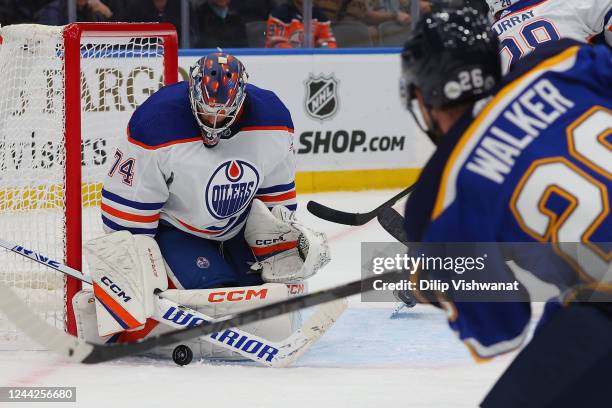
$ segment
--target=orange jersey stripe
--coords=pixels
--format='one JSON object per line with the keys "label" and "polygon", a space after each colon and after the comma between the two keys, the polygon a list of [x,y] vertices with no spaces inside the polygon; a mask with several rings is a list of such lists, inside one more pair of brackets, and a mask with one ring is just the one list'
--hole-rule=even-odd
{"label": "orange jersey stripe", "polygon": [[154,150],[165,147],[177,144],[189,143],[193,142],[202,141],[202,137],[198,137],[183,139],[176,140],[169,142],[164,143],[157,145],[151,146],[143,143],[134,139],[130,136],[128,136],[128,141],[133,144],[137,145],[148,150]]}
{"label": "orange jersey stripe", "polygon": [[223,232],[226,230],[213,231],[209,230],[205,230],[199,229],[188,224],[178,219],[176,220],[182,225],[188,229],[192,231],[197,232],[213,235],[215,235]]}
{"label": "orange jersey stripe", "polygon": [[160,214],[148,215],[149,216],[142,215],[138,215],[125,212],[114,208],[106,204],[102,203],[101,206],[101,210],[111,215],[124,220],[138,222],[146,223],[155,222],[160,219]]}
{"label": "orange jersey stripe", "polygon": [[105,306],[112,310],[121,320],[131,328],[135,328],[142,325],[136,319],[119,304],[109,295],[97,284],[93,283],[94,290],[94,294],[99,300],[103,302]]}
{"label": "orange jersey stripe", "polygon": [[260,256],[269,254],[275,252],[287,250],[297,247],[297,241],[289,241],[266,247],[251,247],[252,250],[255,256]]}
{"label": "orange jersey stripe", "polygon": [[249,127],[245,127],[240,129],[240,131],[248,131],[267,130],[275,130],[286,131],[290,133],[294,133],[294,129],[284,126],[251,126]]}
{"label": "orange jersey stripe", "polygon": [[154,150],[176,144],[188,143],[197,141],[201,141],[203,140],[201,136],[195,137],[175,140],[157,145],[148,145],[135,139],[131,137],[131,133],[128,125],[127,131],[128,141],[131,143],[146,149],[149,150]]}
{"label": "orange jersey stripe", "polygon": [[277,195],[266,195],[256,196],[257,198],[263,202],[271,202],[284,201],[296,198],[296,192],[295,190],[285,193]]}

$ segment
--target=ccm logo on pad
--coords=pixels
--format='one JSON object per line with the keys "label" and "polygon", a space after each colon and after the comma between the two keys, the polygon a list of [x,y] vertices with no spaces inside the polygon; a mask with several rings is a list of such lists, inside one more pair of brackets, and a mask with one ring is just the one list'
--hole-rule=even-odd
{"label": "ccm logo on pad", "polygon": [[255,241],[255,244],[258,245],[268,246],[274,244],[285,241],[282,236],[281,238],[267,239],[259,239]]}
{"label": "ccm logo on pad", "polygon": [[247,290],[243,290],[223,291],[210,293],[208,297],[208,302],[214,303],[227,301],[232,302],[246,301],[257,298],[261,299],[265,299],[267,296],[267,289],[265,288],[260,290],[249,289]]}
{"label": "ccm logo on pad", "polygon": [[124,291],[118,286],[114,283],[106,276],[105,276],[101,278],[101,282],[105,284],[108,288],[109,287],[112,292],[116,294],[118,298],[119,298],[124,301],[122,302],[127,302],[131,300],[131,297],[126,295]]}

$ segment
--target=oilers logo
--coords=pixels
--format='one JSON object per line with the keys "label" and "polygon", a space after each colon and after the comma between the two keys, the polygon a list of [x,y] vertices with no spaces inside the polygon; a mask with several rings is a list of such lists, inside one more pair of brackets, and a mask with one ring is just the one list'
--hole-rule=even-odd
{"label": "oilers logo", "polygon": [[260,178],[259,173],[254,165],[242,160],[230,160],[219,165],[213,173],[207,184],[204,197],[207,208],[210,214],[217,219],[221,220],[229,218],[239,213],[248,206],[255,194],[260,182]]}

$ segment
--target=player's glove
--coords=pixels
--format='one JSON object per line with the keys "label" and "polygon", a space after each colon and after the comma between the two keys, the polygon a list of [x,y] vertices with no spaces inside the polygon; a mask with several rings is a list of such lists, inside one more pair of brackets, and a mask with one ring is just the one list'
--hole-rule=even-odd
{"label": "player's glove", "polygon": [[257,260],[250,269],[254,272],[261,272],[262,278],[265,282],[275,282],[284,283],[300,281],[308,278],[313,275],[330,261],[329,248],[325,234],[311,230],[297,221],[293,212],[282,206],[276,206],[270,211],[260,200],[254,199],[245,230],[245,238]]}

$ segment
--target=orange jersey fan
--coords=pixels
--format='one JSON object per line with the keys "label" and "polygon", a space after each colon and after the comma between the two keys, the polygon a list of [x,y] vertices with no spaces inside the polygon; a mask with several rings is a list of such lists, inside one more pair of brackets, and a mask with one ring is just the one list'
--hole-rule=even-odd
{"label": "orange jersey fan", "polygon": [[[304,46],[304,30],[303,17],[300,11],[294,4],[284,4],[273,11],[268,17],[266,35],[266,48],[300,48]],[[312,20],[313,42],[315,47],[332,48],[337,48],[336,41],[331,30],[330,21],[320,9],[313,7],[312,12]]]}

